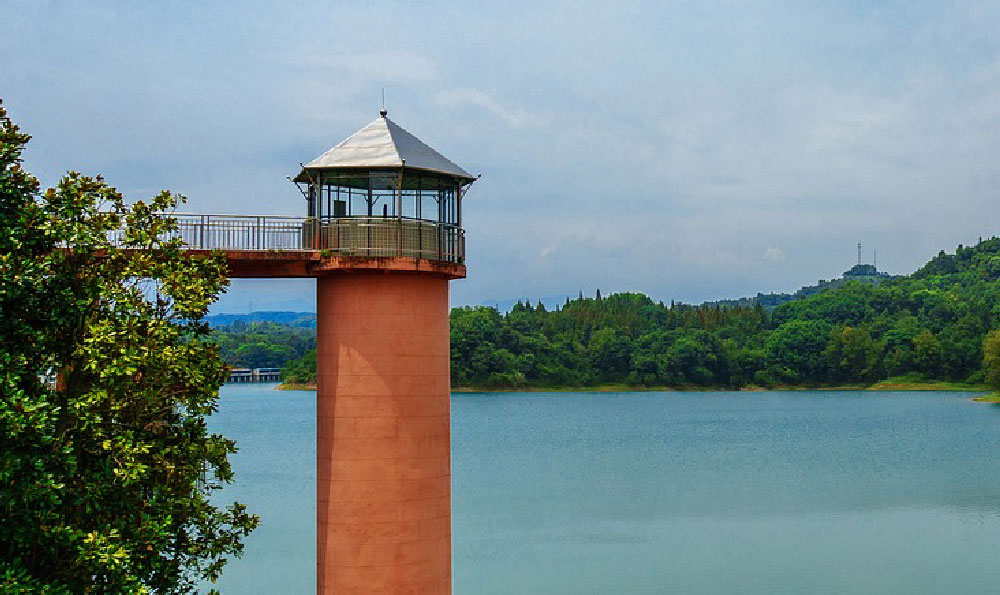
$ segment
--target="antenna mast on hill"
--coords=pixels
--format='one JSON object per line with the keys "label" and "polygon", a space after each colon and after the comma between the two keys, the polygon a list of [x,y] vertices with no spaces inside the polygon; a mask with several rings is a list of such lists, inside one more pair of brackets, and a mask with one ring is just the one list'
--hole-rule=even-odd
{"label": "antenna mast on hill", "polygon": [[858,242],[857,246],[858,252],[858,265],[862,264],[862,243]]}

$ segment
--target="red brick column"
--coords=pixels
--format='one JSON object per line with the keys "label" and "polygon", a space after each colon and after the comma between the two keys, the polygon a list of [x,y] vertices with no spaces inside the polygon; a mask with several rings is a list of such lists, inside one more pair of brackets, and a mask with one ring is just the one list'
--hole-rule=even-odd
{"label": "red brick column", "polygon": [[418,274],[356,271],[317,278],[317,593],[451,593],[449,308],[447,280]]}

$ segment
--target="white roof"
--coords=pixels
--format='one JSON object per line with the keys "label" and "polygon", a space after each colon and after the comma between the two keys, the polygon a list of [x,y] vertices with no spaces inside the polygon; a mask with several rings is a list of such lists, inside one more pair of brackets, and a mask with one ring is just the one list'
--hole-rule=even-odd
{"label": "white roof", "polygon": [[476,179],[460,167],[452,162],[386,117],[385,112],[381,112],[380,117],[304,166],[305,169],[401,167],[412,168],[433,171],[471,180]]}

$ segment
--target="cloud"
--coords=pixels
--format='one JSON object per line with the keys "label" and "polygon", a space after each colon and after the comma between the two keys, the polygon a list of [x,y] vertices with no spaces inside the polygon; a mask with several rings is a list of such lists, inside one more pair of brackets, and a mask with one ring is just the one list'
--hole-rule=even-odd
{"label": "cloud", "polygon": [[324,73],[320,80],[345,83],[344,77],[349,77],[348,82],[370,82],[374,83],[406,85],[437,80],[440,75],[436,61],[431,57],[416,51],[392,51],[386,50],[375,52],[318,51],[310,48],[289,57],[312,73]]}
{"label": "cloud", "polygon": [[762,256],[762,260],[769,261],[778,262],[786,260],[787,256],[781,249],[773,247],[768,247],[764,252]]}
{"label": "cloud", "polygon": [[455,88],[453,89],[439,91],[434,98],[435,103],[446,108],[457,109],[467,107],[479,108],[506,122],[511,127],[517,129],[535,126],[543,126],[543,120],[524,109],[517,108],[513,109],[505,107],[494,97],[479,89],[465,88]]}
{"label": "cloud", "polygon": [[[238,12],[218,3],[180,10],[165,3],[108,8],[86,4],[20,3],[0,40],[4,100],[13,117],[34,135],[25,163],[48,183],[69,167],[102,174],[132,197],[166,187],[189,195],[188,210],[301,215],[302,199],[284,176],[376,117],[381,86],[394,120],[470,171],[483,173],[464,205],[470,277],[451,286],[456,304],[544,295],[630,288],[689,302],[771,290],[789,291],[850,267],[858,239],[878,249],[880,265],[893,272],[907,273],[941,250],[997,233],[1000,148],[1000,3],[855,3],[541,3],[522,0],[494,4],[294,3],[292,7],[250,0]],[[271,285],[235,284],[226,304],[242,308],[249,292],[266,292]],[[274,285],[274,304],[287,286]],[[796,248],[791,259],[778,246]]]}

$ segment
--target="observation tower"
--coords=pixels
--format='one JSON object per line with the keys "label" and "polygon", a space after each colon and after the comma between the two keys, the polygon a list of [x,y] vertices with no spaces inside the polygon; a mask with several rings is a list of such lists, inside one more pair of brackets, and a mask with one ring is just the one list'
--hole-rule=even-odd
{"label": "observation tower", "polygon": [[305,165],[293,179],[305,199],[306,217],[274,217],[177,214],[180,232],[190,251],[224,250],[232,277],[313,277],[317,279],[317,520],[317,593],[451,593],[450,420],[450,377],[449,280],[465,277],[462,199],[476,178],[389,119],[384,109],[377,119]]}

